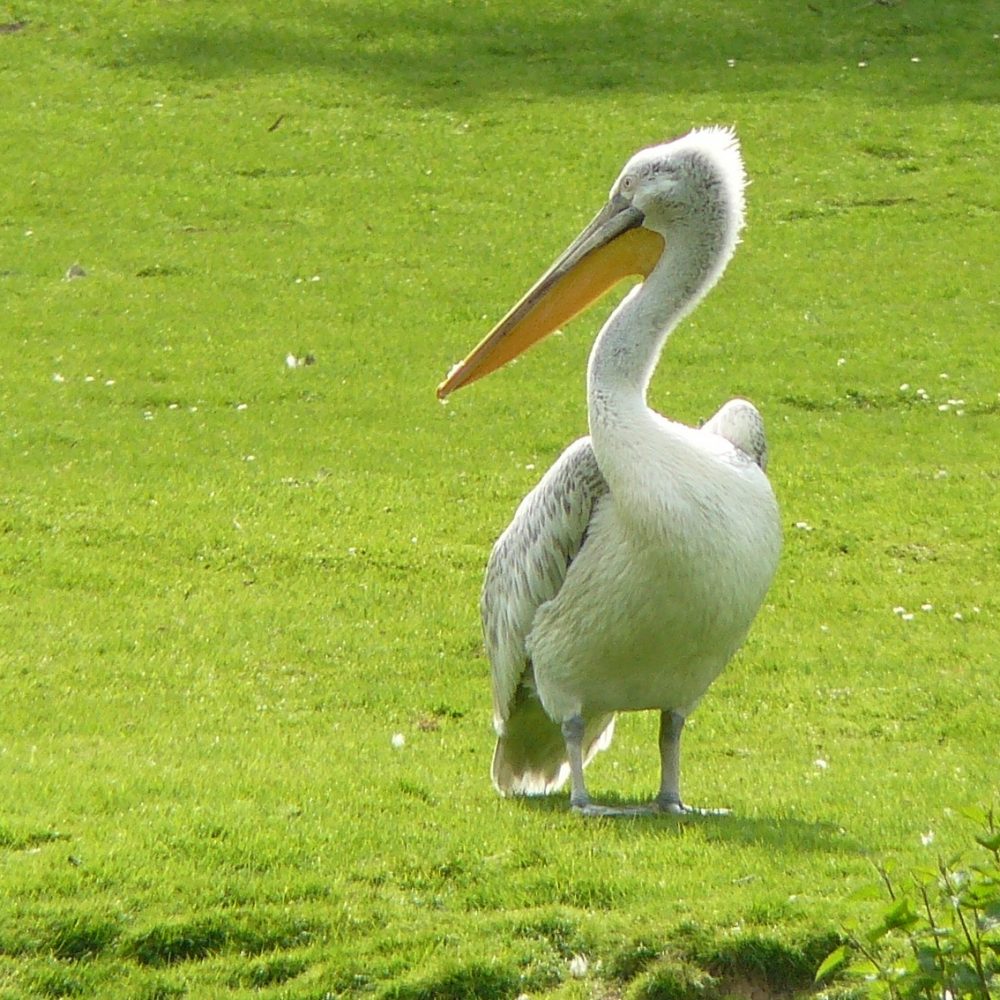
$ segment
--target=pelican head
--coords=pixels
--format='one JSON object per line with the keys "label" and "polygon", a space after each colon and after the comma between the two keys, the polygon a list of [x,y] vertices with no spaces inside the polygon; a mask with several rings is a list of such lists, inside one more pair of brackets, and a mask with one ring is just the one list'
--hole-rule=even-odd
{"label": "pelican head", "polygon": [[606,205],[541,278],[463,361],[454,367],[438,388],[439,398],[495,370],[567,322],[626,277],[648,278],[657,266],[670,256],[664,251],[673,244],[682,246],[686,255],[704,256],[699,297],[717,280],[733,252],[743,225],[745,174],[737,138],[731,128],[711,127],[698,129],[672,141],[640,150],[629,160],[613,184]]}

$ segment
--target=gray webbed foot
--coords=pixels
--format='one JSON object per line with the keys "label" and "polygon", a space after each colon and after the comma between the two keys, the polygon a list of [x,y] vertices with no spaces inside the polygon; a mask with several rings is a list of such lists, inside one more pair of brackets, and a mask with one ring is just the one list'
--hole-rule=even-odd
{"label": "gray webbed foot", "polygon": [[572,804],[572,811],[578,815],[588,818],[615,818],[654,815],[657,811],[656,806],[611,807],[587,802],[580,804]]}
{"label": "gray webbed foot", "polygon": [[653,811],[674,816],[726,816],[731,814],[731,810],[724,808],[702,808],[689,806],[674,798],[660,796],[654,802],[652,807]]}

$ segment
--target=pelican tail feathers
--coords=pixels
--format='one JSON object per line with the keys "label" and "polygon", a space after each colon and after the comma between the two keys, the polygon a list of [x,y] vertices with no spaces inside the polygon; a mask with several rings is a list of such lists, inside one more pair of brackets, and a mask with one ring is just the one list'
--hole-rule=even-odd
{"label": "pelican tail feathers", "polygon": [[[522,688],[513,711],[506,720],[497,741],[492,764],[492,783],[501,794],[507,796],[548,794],[559,790],[569,777],[569,766],[561,727],[548,716],[536,696]],[[614,714],[606,714],[586,720],[584,735],[584,762],[588,764],[595,754],[611,745],[614,727]]]}

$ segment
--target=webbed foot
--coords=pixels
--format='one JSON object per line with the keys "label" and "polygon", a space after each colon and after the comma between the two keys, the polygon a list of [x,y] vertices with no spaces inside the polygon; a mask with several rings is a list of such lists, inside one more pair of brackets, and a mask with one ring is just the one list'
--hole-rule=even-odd
{"label": "webbed foot", "polygon": [[578,815],[589,818],[610,818],[631,817],[656,814],[657,810],[656,805],[642,806],[630,806],[616,807],[600,805],[595,803],[587,802],[580,804],[571,804],[572,811]]}
{"label": "webbed foot", "polygon": [[679,799],[667,797],[657,797],[652,806],[652,811],[675,816],[726,816],[731,814],[731,810],[727,808],[702,808],[685,805]]}

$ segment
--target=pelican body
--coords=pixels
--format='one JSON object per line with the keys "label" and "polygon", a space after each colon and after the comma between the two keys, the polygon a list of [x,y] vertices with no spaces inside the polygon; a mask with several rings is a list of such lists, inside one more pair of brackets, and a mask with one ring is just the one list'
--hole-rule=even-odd
{"label": "pelican body", "polygon": [[661,783],[651,809],[674,813],[692,812],[680,799],[679,747],[685,720],[744,640],[774,576],[781,544],[778,508],[766,475],[767,449],[761,415],[747,400],[732,399],[698,430],[666,419],[646,405],[647,386],[669,333],[719,279],[735,248],[743,222],[745,174],[736,136],[727,129],[708,128],[636,153],[614,183],[606,207],[439,388],[439,397],[489,373],[562,325],[624,277],[642,277],[611,315],[594,344],[588,367],[588,435],[571,444],[521,504],[490,555],[481,601],[485,644],[492,668],[494,721],[497,737],[491,777],[502,794],[549,794],[571,779],[571,806],[594,816],[633,810],[610,809],[591,803],[584,777],[585,764],[610,742],[617,711],[660,711]]}

